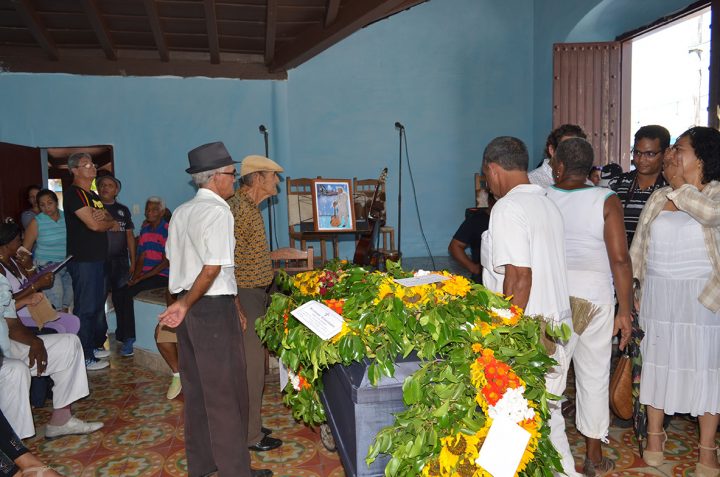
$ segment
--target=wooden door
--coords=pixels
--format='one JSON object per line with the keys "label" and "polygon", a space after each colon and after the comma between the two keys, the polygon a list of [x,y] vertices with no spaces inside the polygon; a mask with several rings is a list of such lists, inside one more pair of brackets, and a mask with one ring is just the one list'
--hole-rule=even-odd
{"label": "wooden door", "polygon": [[[595,152],[595,165],[602,165],[612,162],[621,163],[621,100],[622,42],[555,44],[553,52],[553,128],[566,124],[576,124],[582,127],[586,132]],[[627,169],[628,164],[621,164]]]}
{"label": "wooden door", "polygon": [[21,212],[29,207],[26,194],[27,186],[34,185],[42,186],[41,152],[39,148],[31,147],[8,143],[0,142],[0,190],[0,220],[11,216],[18,224]]}

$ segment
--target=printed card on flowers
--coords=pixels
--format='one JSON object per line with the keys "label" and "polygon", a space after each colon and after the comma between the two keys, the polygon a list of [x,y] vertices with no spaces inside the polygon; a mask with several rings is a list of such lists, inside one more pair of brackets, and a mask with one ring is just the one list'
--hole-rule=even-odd
{"label": "printed card on flowers", "polygon": [[323,340],[328,340],[341,332],[344,321],[341,315],[340,315],[324,304],[314,300],[312,300],[291,311],[291,314]]}
{"label": "printed card on flowers", "polygon": [[410,287],[435,283],[445,281],[450,279],[450,277],[445,276],[437,274],[427,274],[403,279],[394,279],[395,282],[406,287]]}
{"label": "printed card on flowers", "polygon": [[508,418],[499,415],[493,422],[477,458],[476,463],[495,477],[513,477],[517,469],[531,436],[527,431]]}

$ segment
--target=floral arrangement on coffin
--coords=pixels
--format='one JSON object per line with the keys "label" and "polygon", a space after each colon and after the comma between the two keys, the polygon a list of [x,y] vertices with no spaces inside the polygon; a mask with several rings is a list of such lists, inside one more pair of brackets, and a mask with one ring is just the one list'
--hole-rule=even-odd
{"label": "floral arrangement on coffin", "polygon": [[[414,276],[388,261],[388,273],[372,272],[340,262],[331,262],[326,269],[307,272],[291,277],[281,273],[279,283],[285,294],[274,294],[267,315],[255,325],[260,339],[288,366],[290,381],[285,389],[284,402],[292,409],[294,417],[310,425],[320,424],[327,419],[319,397],[322,371],[338,362],[347,365],[367,357],[373,360],[367,370],[369,381],[375,386],[382,375],[393,376],[396,358],[415,352],[424,365],[403,382],[403,398],[408,409],[396,415],[395,423],[379,432],[367,455],[370,464],[380,454],[390,454],[391,458],[385,470],[386,475],[465,476],[490,476],[477,462],[480,449],[495,418],[500,415],[510,418],[531,435],[516,474],[532,476],[549,475],[561,468],[559,457],[549,439],[547,400],[553,397],[546,392],[544,375],[554,364],[541,341],[542,328],[540,321],[526,316],[506,299],[460,276],[440,271],[448,280],[427,285],[404,287],[393,280]],[[321,301],[344,317],[342,331],[330,340],[321,339],[291,315],[290,311],[311,300]]]}

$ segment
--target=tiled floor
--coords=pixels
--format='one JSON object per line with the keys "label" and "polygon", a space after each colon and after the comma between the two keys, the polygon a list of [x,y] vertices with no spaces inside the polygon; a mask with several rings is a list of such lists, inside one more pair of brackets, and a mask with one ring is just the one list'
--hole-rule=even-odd
{"label": "tiled floor", "polygon": [[[104,421],[106,427],[90,436],[71,436],[49,441],[42,438],[43,426],[49,417],[49,408],[34,411],[38,435],[26,443],[45,460],[66,476],[186,476],[183,432],[182,397],[170,402],[164,397],[169,378],[136,366],[131,359],[112,357],[110,369],[90,373],[91,396],[75,406],[75,412],[83,419]],[[340,477],[345,475],[337,455],[326,450],[320,442],[318,434],[293,420],[289,411],[283,406],[277,382],[269,382],[264,405],[264,425],[275,430],[273,435],[284,439],[284,446],[266,453],[253,453],[254,467],[270,467],[278,477]],[[692,476],[697,455],[695,444],[697,426],[686,418],[675,418],[668,431],[667,462],[660,470],[647,467],[639,457],[631,429],[611,429],[607,454],[616,461],[617,467],[612,476]],[[572,422],[568,420],[568,432],[577,463],[581,466],[584,445]]]}

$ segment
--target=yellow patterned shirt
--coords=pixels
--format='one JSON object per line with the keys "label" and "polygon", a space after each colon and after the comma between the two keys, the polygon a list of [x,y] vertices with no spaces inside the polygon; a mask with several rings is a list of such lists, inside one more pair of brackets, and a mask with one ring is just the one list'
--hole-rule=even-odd
{"label": "yellow patterned shirt", "polygon": [[249,288],[266,287],[272,282],[273,273],[268,244],[266,239],[264,223],[259,209],[254,202],[242,189],[238,189],[233,197],[228,200],[235,222],[234,227],[236,243],[235,248],[235,274],[238,288]]}

